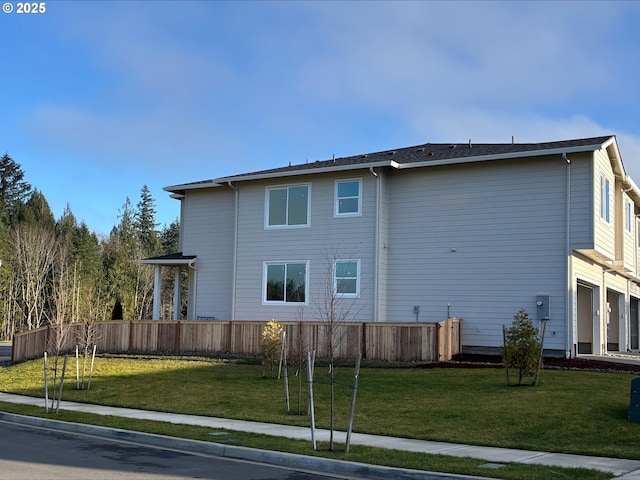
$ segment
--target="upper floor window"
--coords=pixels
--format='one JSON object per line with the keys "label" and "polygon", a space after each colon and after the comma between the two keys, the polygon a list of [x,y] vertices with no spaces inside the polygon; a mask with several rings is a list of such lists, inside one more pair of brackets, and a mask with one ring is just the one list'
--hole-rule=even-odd
{"label": "upper floor window", "polygon": [[610,221],[610,184],[609,179],[601,175],[600,196],[600,217],[609,224]]}
{"label": "upper floor window", "polygon": [[355,297],[359,296],[360,290],[360,260],[340,260],[335,262],[334,275],[334,290],[336,295],[344,297]]}
{"label": "upper floor window", "polygon": [[307,262],[265,262],[264,267],[264,288],[263,299],[264,303],[295,304],[305,304],[307,296]]}
{"label": "upper floor window", "polygon": [[362,194],[362,181],[359,179],[352,180],[336,181],[335,188],[335,216],[356,216],[361,214]]}
{"label": "upper floor window", "polygon": [[632,203],[627,201],[625,204],[625,227],[627,232],[630,233],[632,232],[633,211],[633,207]]}
{"label": "upper floor window", "polygon": [[266,194],[266,220],[265,225],[268,227],[303,227],[309,225],[309,199],[310,187],[307,183],[303,185],[297,185],[281,187],[268,187]]}

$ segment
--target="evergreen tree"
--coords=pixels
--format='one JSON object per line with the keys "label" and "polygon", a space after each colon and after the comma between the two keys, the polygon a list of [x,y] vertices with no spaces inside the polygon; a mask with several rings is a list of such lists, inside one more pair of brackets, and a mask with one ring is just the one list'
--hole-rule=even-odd
{"label": "evergreen tree", "polygon": [[103,320],[108,318],[108,308],[109,290],[106,284],[102,261],[102,255],[101,246],[95,234],[90,231],[84,222],[79,225],[76,225],[71,233],[70,244],[70,271],[74,278],[75,291],[74,314],[75,321],[91,322],[97,320]]}
{"label": "evergreen tree", "polygon": [[174,220],[169,226],[165,226],[160,235],[162,248],[162,254],[169,254],[178,252],[180,249],[179,244],[180,228],[179,219]]}
{"label": "evergreen tree", "polygon": [[134,235],[134,214],[130,200],[127,196],[125,203],[119,213],[120,223],[113,228],[109,237],[103,244],[103,258],[112,306],[118,303],[122,306],[123,318],[130,319],[134,318],[135,305],[135,275],[133,262],[137,259],[136,254],[136,241]]}
{"label": "evergreen tree", "polygon": [[54,230],[56,222],[50,207],[45,197],[40,191],[36,189],[31,194],[27,201],[24,203],[21,201],[16,202],[15,210],[12,220],[12,224],[26,223],[37,224],[46,229]]}
{"label": "evergreen tree", "polygon": [[77,227],[77,220],[72,212],[69,204],[67,204],[63,213],[59,220],[56,223],[56,232],[58,237],[66,244],[70,245],[73,235],[74,231]]}
{"label": "evergreen tree", "polygon": [[112,229],[111,236],[115,235],[128,243],[133,242],[134,232],[134,228],[135,214],[129,197],[127,197],[123,206],[119,213],[118,217],[120,220],[119,224]]}
{"label": "evergreen tree", "polygon": [[[161,306],[162,312],[161,314],[163,319],[173,318],[173,303],[175,283],[175,267],[171,268],[162,268]],[[180,249],[179,243],[180,227],[179,220],[177,219],[168,226],[165,226],[161,232],[160,237],[162,246],[161,251],[162,254],[170,254],[178,252]],[[181,268],[180,275],[180,296],[181,300],[180,311],[180,315],[184,317],[186,314],[186,308],[188,285],[188,269]]]}
{"label": "evergreen tree", "polygon": [[31,191],[31,185],[24,180],[25,174],[20,165],[13,160],[6,152],[0,159],[0,202],[2,206],[2,210],[7,210],[11,216],[18,202],[23,201],[27,198]]}
{"label": "evergreen tree", "polygon": [[90,231],[86,223],[83,222],[73,230],[71,245],[72,257],[74,261],[81,264],[81,272],[86,275],[103,281],[103,274],[101,254],[101,246],[95,233]]}
{"label": "evergreen tree", "polygon": [[146,256],[154,256],[160,253],[160,243],[156,229],[158,225],[155,220],[156,209],[155,206],[155,201],[146,185],[144,185],[140,194],[140,200],[137,205],[137,209],[134,216],[134,222],[133,224],[136,237],[141,248]]}

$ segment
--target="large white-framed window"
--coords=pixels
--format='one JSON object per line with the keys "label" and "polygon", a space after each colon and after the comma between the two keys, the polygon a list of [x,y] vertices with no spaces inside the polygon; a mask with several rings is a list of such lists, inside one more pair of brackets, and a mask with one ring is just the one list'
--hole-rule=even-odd
{"label": "large white-framed window", "polygon": [[266,187],[265,210],[265,228],[285,228],[308,227],[310,224],[310,184],[300,184],[296,185]]}
{"label": "large white-framed window", "polygon": [[610,224],[610,200],[611,192],[610,183],[609,179],[604,176],[601,176],[600,189],[600,215],[601,219]]}
{"label": "large white-framed window", "polygon": [[271,262],[264,262],[263,273],[263,304],[307,304],[308,292],[308,261],[275,261]]}
{"label": "large white-framed window", "polygon": [[625,203],[625,229],[627,233],[632,233],[633,229],[633,218],[634,220],[633,211],[633,205],[631,202],[627,201]]}
{"label": "large white-framed window", "polygon": [[334,216],[357,216],[361,215],[362,209],[362,179],[347,179],[343,180],[337,180],[335,183],[335,199]]}
{"label": "large white-framed window", "polygon": [[354,259],[348,260],[336,260],[334,263],[334,291],[337,296],[351,298],[355,298],[359,296],[360,292],[360,260]]}

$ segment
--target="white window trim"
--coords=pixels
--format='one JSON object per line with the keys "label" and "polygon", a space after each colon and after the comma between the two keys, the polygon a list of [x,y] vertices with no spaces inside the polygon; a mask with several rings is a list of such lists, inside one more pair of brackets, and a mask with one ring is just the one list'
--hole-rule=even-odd
{"label": "white window trim", "polygon": [[[338,259],[334,261],[333,268],[333,291],[337,298],[359,298],[360,296],[361,263],[360,259]],[[356,293],[337,293],[337,283],[338,279],[336,275],[337,265],[339,263],[353,263],[355,262],[357,266],[356,283]]]}
{"label": "white window trim", "polygon": [[625,203],[625,231],[629,234],[633,234],[633,224],[634,218],[633,209],[633,205],[630,201],[626,200]]}
{"label": "white window trim", "polygon": [[[264,223],[264,229],[286,229],[309,228],[311,225],[311,183],[301,183],[297,184],[275,185],[265,187]],[[269,218],[270,196],[269,194],[271,190],[288,189],[291,187],[300,187],[306,185],[308,194],[307,199],[307,223],[300,225],[290,225],[286,224],[282,225],[269,225]],[[288,195],[287,197],[287,207],[288,205]]]}
{"label": "white window trim", "polygon": [[[267,261],[263,262],[262,289],[262,305],[279,306],[309,306],[309,260],[283,260],[281,261]],[[284,264],[305,264],[305,302],[270,301],[267,301],[267,267],[270,265],[282,265]]]}
{"label": "white window trim", "polygon": [[[362,178],[346,178],[334,181],[334,217],[354,217],[362,215],[362,207],[363,185]],[[338,187],[339,183],[345,183],[347,182],[358,182],[359,186],[358,207],[357,212],[339,213],[339,206]]]}

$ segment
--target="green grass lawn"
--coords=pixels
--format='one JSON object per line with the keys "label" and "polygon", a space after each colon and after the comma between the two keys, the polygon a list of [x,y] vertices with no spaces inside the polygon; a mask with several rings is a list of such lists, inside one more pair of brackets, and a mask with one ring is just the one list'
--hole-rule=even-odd
{"label": "green grass lawn", "polygon": [[[640,424],[627,421],[631,375],[553,370],[542,371],[538,387],[506,387],[503,369],[452,369],[384,368],[364,367],[360,372],[354,431],[420,439],[558,452],[640,459]],[[286,412],[283,381],[262,377],[262,366],[248,363],[207,359],[135,358],[106,357],[97,359],[91,390],[75,390],[75,359],[69,360],[63,399],[98,404],[307,426],[310,419],[305,415],[297,415],[297,378],[293,370],[289,370],[289,387],[292,413]],[[41,359],[0,369],[0,391],[41,397],[43,393],[43,365]],[[329,428],[327,368],[316,366],[314,385],[317,427]],[[337,429],[346,430],[353,370],[345,367],[338,370]],[[478,461],[470,461],[476,466],[459,473],[507,478],[555,478],[547,471],[543,474],[534,472],[545,467],[513,466],[516,470],[522,467],[534,476],[519,476],[502,469],[495,471],[477,469]],[[437,457],[396,452],[393,456],[423,465],[425,457]],[[600,474],[586,477],[583,471],[575,477],[561,468],[562,474],[556,478],[609,478]],[[287,444],[292,443],[309,455],[309,443],[284,440]],[[306,413],[307,385],[304,377],[301,410]],[[347,458],[357,461],[356,456],[367,449],[353,447]],[[245,445],[251,436],[232,433],[234,438],[241,436]],[[369,453],[373,460],[380,461],[380,453]],[[396,463],[385,454],[385,464],[392,465]],[[456,471],[439,467],[431,470]],[[459,467],[463,462],[456,458],[455,462]],[[270,438],[268,444],[279,443]]]}

